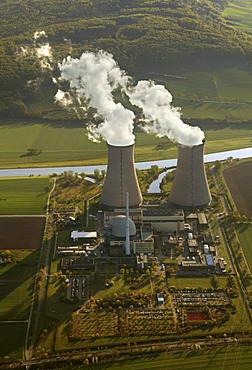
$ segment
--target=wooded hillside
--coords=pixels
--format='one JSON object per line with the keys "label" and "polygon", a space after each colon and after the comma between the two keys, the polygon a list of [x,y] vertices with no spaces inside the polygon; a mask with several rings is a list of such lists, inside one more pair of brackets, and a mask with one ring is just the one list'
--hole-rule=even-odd
{"label": "wooded hillside", "polygon": [[45,72],[41,70],[38,61],[34,56],[20,54],[21,47],[34,44],[33,36],[36,31],[45,31],[53,52],[55,67],[59,60],[71,53],[74,56],[79,56],[85,50],[91,50],[103,49],[113,53],[121,68],[134,75],[138,74],[140,70],[155,71],[165,66],[173,65],[182,60],[190,62],[196,58],[227,57],[245,60],[249,63],[252,58],[252,40],[250,36],[237,30],[228,24],[221,15],[221,11],[227,2],[222,0],[89,0],[2,0],[0,6],[0,78],[1,94],[0,111],[5,115],[26,115],[27,111],[26,103],[27,99],[35,98],[41,92],[31,93],[27,86],[27,81],[40,77],[46,82]]}

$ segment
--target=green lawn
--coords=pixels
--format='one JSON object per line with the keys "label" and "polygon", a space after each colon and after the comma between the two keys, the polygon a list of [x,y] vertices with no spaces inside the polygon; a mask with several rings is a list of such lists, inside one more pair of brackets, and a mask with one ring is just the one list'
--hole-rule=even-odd
{"label": "green lawn", "polygon": [[244,254],[250,270],[251,273],[252,271],[252,225],[244,225],[241,227],[237,228],[237,234],[239,238],[243,251]]}
{"label": "green lawn", "polygon": [[1,300],[0,309],[0,320],[27,320],[29,315],[32,296],[34,285],[34,275],[37,269],[37,252],[23,251],[14,251],[17,256],[17,262],[0,267],[0,302]]}
{"label": "green lawn", "polygon": [[247,32],[252,35],[252,5],[250,0],[233,0],[228,2],[228,7],[224,10],[223,14],[226,19],[234,26],[238,28],[239,30]]}
{"label": "green lawn", "polygon": [[15,214],[19,215],[34,214],[45,214],[45,207],[47,202],[48,196],[48,191],[52,186],[52,180],[47,177],[29,177],[25,178],[0,178],[0,215],[8,215]]}

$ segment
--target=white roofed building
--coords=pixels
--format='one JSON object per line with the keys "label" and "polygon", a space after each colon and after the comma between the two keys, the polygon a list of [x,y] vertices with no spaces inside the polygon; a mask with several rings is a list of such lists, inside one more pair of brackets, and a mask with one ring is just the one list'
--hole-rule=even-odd
{"label": "white roofed building", "polygon": [[72,238],[74,242],[79,240],[80,239],[85,239],[86,241],[92,239],[96,239],[97,237],[97,232],[95,231],[90,232],[78,231],[72,231],[71,234],[71,240]]}

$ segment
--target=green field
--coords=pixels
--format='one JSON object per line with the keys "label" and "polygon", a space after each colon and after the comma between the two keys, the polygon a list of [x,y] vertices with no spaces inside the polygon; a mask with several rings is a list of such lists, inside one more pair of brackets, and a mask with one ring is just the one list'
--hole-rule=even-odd
{"label": "green field", "polygon": [[196,61],[195,59],[194,63],[182,64],[170,69],[169,71],[151,73],[147,76],[159,83],[164,84],[174,97],[174,105],[180,107],[184,119],[204,119],[225,120],[238,122],[251,120],[252,108],[252,91],[251,87],[252,81],[252,75],[246,63],[238,61],[231,61],[224,59],[215,59],[208,61],[204,60]]}
{"label": "green field", "polygon": [[246,224],[241,227],[242,228],[237,228],[237,232],[246,260],[251,273],[252,273],[252,225],[246,225]]}
{"label": "green field", "polygon": [[[116,361],[108,364],[92,365],[88,368],[97,370],[101,369],[122,370],[167,370],[165,369],[174,370],[192,369],[205,370],[215,370],[219,369],[226,370],[250,370],[252,361],[252,348],[249,346],[239,346],[235,347],[227,344],[225,348],[211,349],[206,349],[198,351],[185,350],[183,353],[179,352],[167,351],[167,353],[157,356],[154,355],[150,356],[142,356],[138,359],[130,359],[122,361]],[[79,367],[79,369],[84,369],[84,367]]]}
{"label": "green field", "polygon": [[[252,100],[252,89],[251,91],[252,76],[246,63],[235,61],[213,59],[210,61],[200,60],[188,65],[179,65],[174,68],[159,74],[160,73],[155,73],[148,75],[157,82],[164,84],[167,89],[177,98],[180,97],[206,101],[216,101],[220,103],[224,101],[230,101],[231,103],[236,101],[251,102]],[[187,118],[187,114],[183,114]],[[223,107],[228,111],[228,108]]]}
{"label": "green field", "polygon": [[0,357],[8,356],[12,359],[23,359],[23,352],[27,327],[27,323],[0,323],[1,340],[0,353]]}
{"label": "green field", "polygon": [[[42,120],[34,121],[12,120],[14,121],[5,121],[0,124],[0,168],[13,167],[22,167],[72,165],[93,165],[106,163],[107,159],[107,149],[104,141],[99,144],[94,143],[89,140],[85,134],[86,132],[82,124],[66,122],[60,124],[55,122],[46,123]],[[206,139],[206,153],[211,153],[220,151],[250,147],[252,138],[252,125],[249,123],[230,124],[206,122],[198,125],[205,131]],[[171,144],[167,138],[157,138],[152,135],[137,131],[136,136],[135,161],[143,161],[174,158],[177,156],[177,149],[175,144]],[[27,155],[27,149],[32,149],[42,150],[38,155]]]}
{"label": "green field", "polygon": [[0,215],[11,215],[45,214],[45,207],[47,202],[48,194],[48,189],[50,189],[52,185],[52,180],[47,177],[28,177],[26,178],[0,178]]}
{"label": "green field", "polygon": [[238,28],[239,30],[247,32],[252,35],[252,5],[250,0],[231,0],[233,1],[228,1],[228,5],[227,7],[222,14],[223,14],[226,19],[234,26]]}
{"label": "green field", "polygon": [[27,320],[29,315],[30,308],[34,284],[34,277],[37,267],[37,253],[28,251],[15,251],[17,258],[17,262],[5,265],[0,267],[0,302],[1,300],[0,309],[0,320]]}

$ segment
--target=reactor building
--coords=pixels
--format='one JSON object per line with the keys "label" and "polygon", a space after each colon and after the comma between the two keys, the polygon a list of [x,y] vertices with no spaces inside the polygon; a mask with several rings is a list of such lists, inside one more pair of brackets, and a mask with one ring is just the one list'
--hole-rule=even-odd
{"label": "reactor building", "polygon": [[172,205],[180,207],[197,208],[202,208],[207,206],[211,201],[211,196],[207,181],[204,163],[204,142],[197,146],[189,147],[178,144],[178,161],[175,176],[170,194],[169,200]]}
{"label": "reactor building", "polygon": [[142,196],[138,182],[134,162],[134,144],[127,146],[113,146],[107,143],[108,153],[108,162],[106,175],[101,196],[101,203],[111,208],[126,208],[126,193],[129,193],[129,207],[138,207],[142,202]]}

